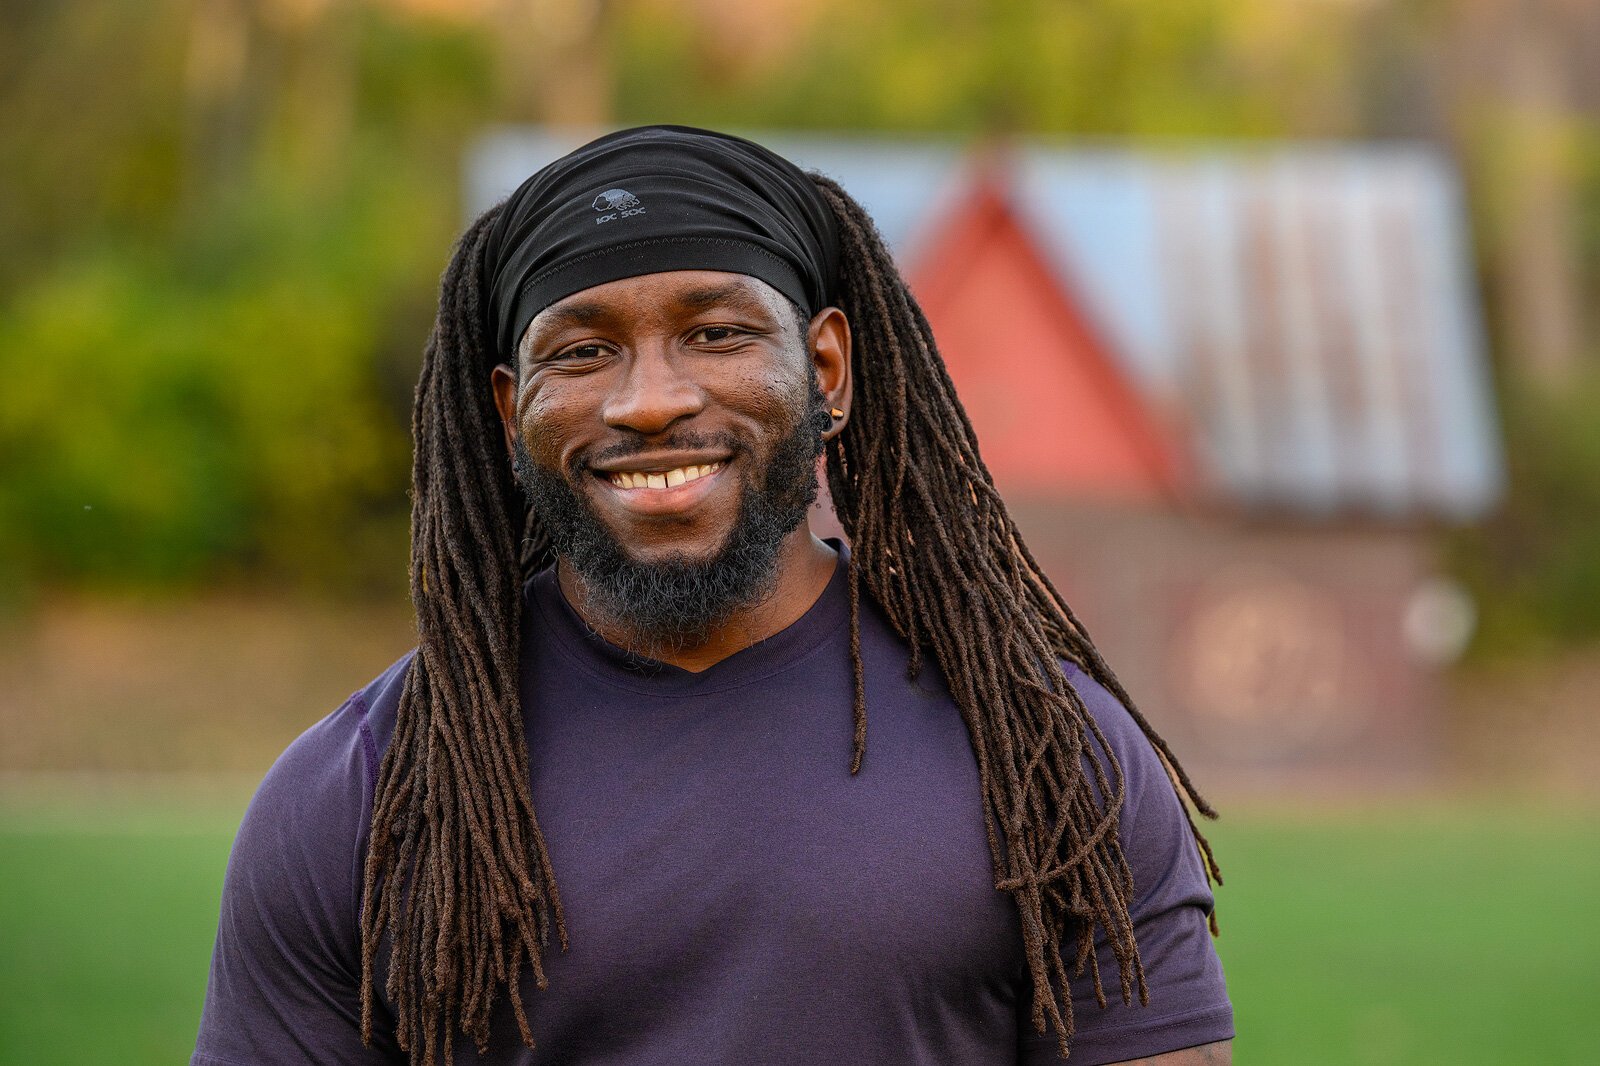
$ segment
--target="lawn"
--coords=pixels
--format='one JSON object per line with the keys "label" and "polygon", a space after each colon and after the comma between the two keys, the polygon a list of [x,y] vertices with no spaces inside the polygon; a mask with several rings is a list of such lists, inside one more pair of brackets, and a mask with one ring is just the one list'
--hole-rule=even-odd
{"label": "lawn", "polygon": [[[1462,808],[1409,808],[1386,814],[1237,814],[1214,828],[1228,883],[1221,893],[1222,953],[1238,1015],[1240,1063],[1596,1063],[1600,1052],[1600,815],[1559,815],[1478,805]],[[167,1064],[187,1059],[203,992],[222,870],[237,808],[223,803],[210,815],[130,802],[85,818],[82,811],[0,809],[0,1063],[47,1066],[105,1062]]]}

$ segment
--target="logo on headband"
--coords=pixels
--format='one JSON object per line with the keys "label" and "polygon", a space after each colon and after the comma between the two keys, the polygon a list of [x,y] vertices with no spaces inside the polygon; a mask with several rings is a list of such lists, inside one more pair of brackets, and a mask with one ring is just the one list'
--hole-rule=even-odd
{"label": "logo on headband", "polygon": [[619,218],[641,214],[645,212],[638,197],[624,189],[616,188],[601,192],[593,202],[593,210],[603,213],[595,219],[596,224],[602,224]]}

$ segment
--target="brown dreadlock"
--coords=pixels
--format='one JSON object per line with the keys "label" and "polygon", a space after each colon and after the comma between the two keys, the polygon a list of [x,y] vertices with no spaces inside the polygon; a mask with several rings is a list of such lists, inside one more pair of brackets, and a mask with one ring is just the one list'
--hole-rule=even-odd
{"label": "brown dreadlock", "polygon": [[[977,759],[996,887],[1015,899],[1033,986],[1032,1019],[1038,1031],[1053,1027],[1063,1056],[1074,1028],[1068,975],[1089,970],[1098,1002],[1105,1005],[1095,942],[1098,929],[1118,962],[1122,1000],[1149,999],[1128,908],[1134,886],[1116,833],[1125,783],[1120,765],[1058,662],[1069,659],[1120,699],[1167,766],[1181,797],[1207,817],[1215,817],[1166,745],[1133,703],[1027,548],[995,489],[927,324],[865,211],[835,183],[813,175],[836,216],[841,238],[840,306],[853,328],[852,419],[826,451],[827,476],[838,516],[852,546],[848,577],[851,657],[855,680],[853,774],[865,758],[867,722],[858,621],[863,585],[910,648],[910,674],[931,654],[963,716]],[[565,950],[566,932],[552,865],[532,805],[518,688],[519,588],[528,575],[551,560],[548,540],[515,489],[487,377],[495,358],[484,327],[479,272],[483,239],[499,208],[481,216],[460,240],[442,282],[438,316],[426,348],[415,402],[411,584],[420,638],[377,783],[362,899],[362,1031],[370,1043],[379,941],[390,939],[386,991],[397,1013],[396,1038],[415,1064],[450,1060],[458,1030],[485,1051],[496,995],[504,988],[525,1044],[535,1043],[518,987],[524,963],[544,989],[543,957],[553,933]],[[1221,883],[1210,847],[1189,818],[1210,877]]]}

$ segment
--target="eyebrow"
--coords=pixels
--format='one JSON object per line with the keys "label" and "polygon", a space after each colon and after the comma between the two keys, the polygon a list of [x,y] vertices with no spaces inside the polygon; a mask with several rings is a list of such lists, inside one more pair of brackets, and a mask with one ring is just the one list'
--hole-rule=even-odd
{"label": "eyebrow", "polygon": [[608,316],[609,310],[604,304],[582,302],[574,303],[568,302],[548,308],[543,314],[545,321],[541,323],[541,331],[573,325],[589,325]]}
{"label": "eyebrow", "polygon": [[762,306],[742,282],[730,282],[723,284],[688,290],[678,295],[676,302],[684,309],[691,312],[698,312],[726,302],[744,309],[756,310]]}

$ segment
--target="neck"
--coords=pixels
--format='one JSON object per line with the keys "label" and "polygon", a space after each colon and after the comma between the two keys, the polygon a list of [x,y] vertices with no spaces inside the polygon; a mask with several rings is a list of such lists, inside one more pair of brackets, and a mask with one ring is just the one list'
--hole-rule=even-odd
{"label": "neck", "polygon": [[777,634],[803,616],[819,598],[834,573],[838,553],[813,535],[807,524],[802,524],[779,545],[775,577],[769,589],[757,600],[735,610],[704,633],[685,638],[644,636],[622,619],[600,610],[586,588],[582,576],[563,559],[558,561],[557,578],[561,592],[585,623],[613,645],[637,651],[647,657],[693,672],[700,672],[741,650]]}

